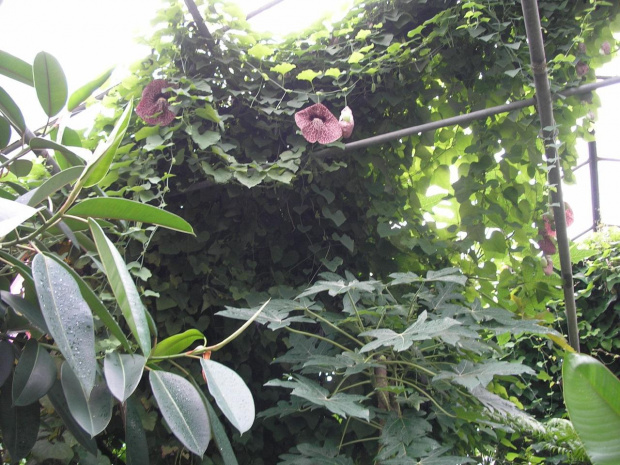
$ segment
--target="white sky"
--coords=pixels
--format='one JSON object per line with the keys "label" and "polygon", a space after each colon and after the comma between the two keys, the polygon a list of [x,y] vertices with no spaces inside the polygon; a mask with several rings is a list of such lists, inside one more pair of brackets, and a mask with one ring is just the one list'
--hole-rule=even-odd
{"label": "white sky", "polygon": [[[108,0],[104,2],[92,0],[0,0],[0,49],[31,63],[39,51],[43,50],[55,56],[63,66],[71,92],[112,66],[117,65],[117,76],[122,76],[127,66],[150,52],[147,48],[136,44],[135,37],[149,34],[150,21],[161,4],[161,0]],[[302,30],[325,15],[338,15],[351,6],[354,0],[285,0],[284,2],[257,16],[250,21],[255,29],[282,34]],[[597,91],[603,103],[596,126],[599,156],[620,159],[620,145],[617,140],[620,123],[620,85]],[[600,161],[600,175],[602,214],[604,223],[620,225],[620,207],[616,204],[620,193],[620,162]],[[569,235],[576,236],[592,225],[589,174],[587,166],[577,171],[578,186],[565,186],[565,197],[575,211],[576,222],[569,230]],[[46,119],[31,88],[0,76],[0,86],[4,87],[24,111],[27,125],[34,128],[44,123]],[[268,0],[235,0],[248,14]],[[600,72],[605,75],[620,75],[620,59]]]}

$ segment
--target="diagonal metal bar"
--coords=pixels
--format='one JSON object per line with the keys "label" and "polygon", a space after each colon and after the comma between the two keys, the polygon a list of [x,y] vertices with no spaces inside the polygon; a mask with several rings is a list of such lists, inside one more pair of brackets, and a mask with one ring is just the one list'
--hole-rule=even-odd
{"label": "diagonal metal bar", "polygon": [[545,155],[549,169],[548,176],[548,182],[551,188],[551,200],[556,230],[566,313],[568,327],[569,343],[574,350],[579,352],[579,339],[572,269],[562,190],[560,164],[556,142],[556,130],[553,112],[552,96],[548,79],[545,52],[537,0],[522,0],[522,7],[530,53],[531,65],[536,89],[537,109],[540,118],[545,149]]}

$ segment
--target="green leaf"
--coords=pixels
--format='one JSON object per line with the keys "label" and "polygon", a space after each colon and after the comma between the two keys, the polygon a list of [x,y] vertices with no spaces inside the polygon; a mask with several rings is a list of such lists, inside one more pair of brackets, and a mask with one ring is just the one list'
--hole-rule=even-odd
{"label": "green leaf", "polygon": [[63,363],[61,367],[61,379],[62,387],[72,416],[83,429],[93,437],[98,434],[106,428],[111,419],[112,413],[112,397],[104,381],[97,383],[88,395],[79,379],[70,367],[68,363]]}
{"label": "green leaf", "polygon": [[296,68],[295,64],[286,63],[282,63],[277,65],[270,68],[270,72],[271,71],[284,75]]}
{"label": "green leaf", "polygon": [[48,392],[47,395],[53,406],[55,411],[62,419],[65,425],[78,442],[93,455],[97,456],[97,447],[96,443],[77,422],[70,413],[68,404],[63,391],[61,382],[58,378],[55,383]]}
{"label": "green leaf", "polygon": [[138,410],[141,406],[133,397],[128,399],[123,406],[124,421],[125,429],[126,457],[126,465],[149,465],[149,451],[146,436]]}
{"label": "green leaf", "polygon": [[363,59],[365,55],[362,53],[355,51],[357,52],[353,52],[349,58],[348,61],[349,64],[354,64],[358,63]]}
{"label": "green leaf", "polygon": [[19,406],[25,406],[35,402],[46,394],[53,385],[56,380],[57,371],[55,363],[49,353],[33,339],[30,339],[25,346],[14,374],[12,390],[12,394],[14,405]]}
{"label": "green leaf", "polygon": [[32,271],[41,309],[50,333],[68,364],[72,367],[87,393],[91,391],[94,385],[96,368],[94,326],[92,314],[88,305],[82,297],[77,283],[67,271],[55,261],[41,254],[37,254],[33,260]]}
{"label": "green leaf", "polygon": [[133,110],[133,101],[129,101],[125,109],[108,138],[105,142],[100,144],[95,151],[92,159],[88,162],[87,167],[82,176],[84,187],[91,187],[99,183],[105,177],[116,154],[118,148],[123,139],[131,118]]}
{"label": "green leaf", "polygon": [[215,411],[204,395],[199,391],[202,399],[207,409],[212,435],[225,465],[238,465],[238,462],[231,444],[226,433],[226,432]]}
{"label": "green leaf", "polygon": [[463,360],[453,368],[454,372],[442,372],[436,375],[433,379],[434,382],[440,380],[446,379],[466,387],[470,392],[479,386],[485,388],[492,380],[495,375],[535,374],[534,370],[526,366],[519,363],[512,363],[504,361],[488,360],[482,363],[474,363],[468,360]]}
{"label": "green leaf", "polygon": [[197,144],[202,151],[209,147],[214,145],[221,140],[221,135],[219,132],[207,130],[202,133],[199,132],[198,128],[192,128],[191,130],[187,128],[193,141]]}
{"label": "green leaf", "polygon": [[562,369],[565,402],[569,416],[578,435],[583,443],[589,457],[594,465],[615,465],[620,463],[620,381],[610,370],[597,360],[587,355],[574,353],[567,353]]}
{"label": "green leaf", "polygon": [[340,76],[341,72],[342,73],[340,69],[336,68],[328,68],[324,73],[325,76],[328,76],[336,78]]}
{"label": "green leaf", "polygon": [[[274,331],[281,328],[289,326],[292,322],[305,323],[310,323],[314,321],[302,315],[289,317],[289,315],[292,311],[304,309],[298,303],[288,300],[272,299],[254,321],[261,324],[267,324],[270,330]],[[245,321],[249,320],[256,313],[260,307],[250,308],[236,308],[227,306],[225,310],[215,313],[218,315]]]}
{"label": "green leaf", "polygon": [[27,318],[29,322],[44,333],[48,333],[49,332],[43,316],[39,307],[27,300],[17,295],[12,294],[7,291],[0,291],[0,296],[1,300],[11,307],[17,312]]}
{"label": "green leaf", "polygon": [[275,51],[274,48],[263,44],[256,44],[247,51],[249,55],[260,60],[272,55]]}
{"label": "green leaf", "polygon": [[255,419],[255,408],[252,395],[248,387],[239,375],[229,368],[219,363],[212,360],[201,359],[200,361],[207,383],[209,391],[214,398],[218,406],[227,418],[239,431],[242,434],[250,429]]}
{"label": "green leaf", "polygon": [[115,68],[111,68],[106,71],[93,80],[84,85],[74,92],[69,96],[67,107],[68,111],[73,111],[82,103],[91,96],[93,92],[103,85],[109,78]]}
{"label": "green leaf", "polygon": [[11,459],[11,463],[15,463],[26,457],[33,447],[36,442],[39,429],[41,408],[38,401],[26,406],[12,406],[12,399],[11,390],[5,386],[0,395],[0,426],[2,434],[2,445],[8,449]]}
{"label": "green leaf", "polygon": [[39,101],[44,111],[48,117],[52,117],[58,114],[62,109],[67,101],[68,89],[66,79],[63,71],[58,61],[51,54],[44,52],[39,52],[34,59],[33,68],[34,84]]}
{"label": "green leaf", "polygon": [[19,159],[11,162],[9,166],[10,172],[14,174],[17,178],[24,177],[29,175],[33,167],[32,161],[25,159]]}
{"label": "green leaf", "polygon": [[51,149],[61,153],[63,157],[64,156],[71,166],[78,166],[83,169],[85,162],[83,158],[78,155],[72,150],[68,147],[50,140],[45,139],[38,137],[33,137],[29,142],[30,148],[34,150],[39,149]]}
{"label": "green leaf", "polygon": [[298,80],[305,80],[311,82],[318,76],[321,74],[310,69],[309,70],[305,70],[297,74],[297,76],[296,76]]}
{"label": "green leaf", "polygon": [[134,137],[135,141],[139,141],[155,135],[159,136],[160,127],[158,125],[156,126],[146,126],[137,131],[134,135]]}
{"label": "green leaf", "polygon": [[15,357],[14,348],[13,344],[3,340],[0,343],[0,387],[2,387],[9,376],[12,372],[14,364]]}
{"label": "green leaf", "polygon": [[120,342],[125,350],[131,350],[129,342],[123,331],[116,320],[111,314],[107,308],[86,282],[67,264],[55,255],[46,254],[47,257],[52,259],[66,270],[71,275],[78,285],[82,296],[88,304],[91,310]]}
{"label": "green leaf", "polygon": [[72,183],[78,179],[83,170],[82,167],[75,166],[62,171],[56,174],[47,180],[37,188],[27,194],[27,200],[26,204],[32,207],[36,206],[68,184]]}
{"label": "green leaf", "polygon": [[143,356],[136,354],[121,354],[114,351],[106,354],[104,362],[104,372],[108,387],[113,396],[117,398],[119,401],[124,402],[129,398],[136,388],[142,376],[146,360]]}
{"label": "green leaf", "polygon": [[10,78],[33,87],[34,86],[32,65],[4,51],[0,51],[0,74],[4,75]]}
{"label": "green leaf", "polygon": [[203,333],[196,329],[191,329],[182,333],[171,336],[158,343],[153,349],[150,356],[161,356],[178,354],[185,350],[194,342],[198,340],[204,340],[204,336]]}
{"label": "green leaf", "polygon": [[341,210],[337,210],[336,212],[332,213],[329,207],[325,206],[322,208],[322,212],[324,217],[329,219],[334,222],[334,224],[338,227],[342,225],[346,220],[345,216]]}
{"label": "green leaf", "polygon": [[138,292],[124,261],[112,242],[106,237],[102,229],[93,219],[89,219],[89,226],[107,277],[120,308],[132,333],[136,339],[145,357],[149,356],[151,349],[150,333],[145,309],[142,303]]}
{"label": "green leaf", "polygon": [[121,198],[105,197],[97,197],[84,200],[72,207],[66,214],[86,218],[99,218],[125,220],[150,223],[165,227],[173,230],[190,234],[195,234],[190,224],[177,215],[151,205],[146,204],[139,202]]}
{"label": "green leaf", "polygon": [[1,86],[0,88],[0,111],[11,124],[23,136],[26,131],[26,126],[23,115],[18,107],[10,96]]}
{"label": "green leaf", "polygon": [[216,123],[220,123],[222,121],[221,118],[215,109],[210,104],[206,103],[204,108],[199,108],[195,110],[196,115],[202,118]]}
{"label": "green leaf", "polygon": [[206,450],[211,436],[208,414],[200,395],[191,383],[178,375],[168,372],[152,370],[149,375],[150,382],[153,393],[162,414],[171,430],[184,446],[197,455],[202,456]]}
{"label": "green leaf", "polygon": [[7,119],[1,116],[0,117],[0,149],[6,148],[10,141],[11,137],[11,126]]}
{"label": "green leaf", "polygon": [[16,228],[35,214],[37,213],[37,210],[31,207],[18,202],[0,198],[0,237],[3,237]]}
{"label": "green leaf", "polygon": [[251,188],[257,186],[265,177],[265,173],[259,172],[253,172],[247,173],[240,171],[235,171],[234,174],[235,179],[236,179],[247,188]]}

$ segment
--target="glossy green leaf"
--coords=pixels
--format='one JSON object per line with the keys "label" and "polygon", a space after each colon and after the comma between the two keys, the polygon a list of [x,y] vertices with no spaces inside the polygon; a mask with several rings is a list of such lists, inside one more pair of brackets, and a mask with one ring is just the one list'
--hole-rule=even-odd
{"label": "glossy green leaf", "polygon": [[13,349],[13,345],[6,341],[0,341],[0,387],[2,387],[12,372],[14,364],[15,356]]}
{"label": "glossy green leaf", "polygon": [[55,411],[62,419],[65,425],[78,442],[93,455],[97,456],[97,446],[95,441],[90,436],[77,422],[70,413],[68,404],[64,394],[61,381],[58,378],[55,383],[48,392],[47,395],[53,406]]}
{"label": "glossy green leaf", "polygon": [[39,52],[34,59],[33,68],[34,84],[40,104],[47,116],[52,117],[58,114],[62,109],[67,101],[68,91],[67,82],[61,66],[57,59],[47,52]]}
{"label": "glossy green leaf", "polygon": [[81,295],[78,284],[66,270],[54,260],[41,254],[37,254],[33,260],[32,271],[41,309],[49,331],[68,364],[72,367],[88,394],[94,386],[96,369],[94,325],[92,314],[88,305]]}
{"label": "glossy green leaf", "polygon": [[46,256],[54,260],[68,272],[78,284],[82,296],[88,304],[92,311],[108,329],[112,335],[116,337],[120,342],[126,351],[131,349],[128,339],[116,320],[111,314],[107,308],[87,283],[66,263],[56,256],[51,254]]}
{"label": "glossy green leaf", "polygon": [[70,98],[69,96],[67,107],[68,111],[73,111],[82,103],[91,96],[93,92],[103,85],[109,78],[115,68],[111,68],[103,73],[93,80],[84,85],[71,94]]}
{"label": "glossy green leaf", "polygon": [[0,86],[0,112],[18,132],[22,135],[26,132],[26,126],[25,121],[20,109],[7,92]]}
{"label": "glossy green leaf", "polygon": [[212,360],[201,359],[200,361],[206,378],[209,391],[214,398],[218,406],[227,418],[239,431],[242,434],[250,429],[255,419],[255,410],[254,401],[251,392],[239,375],[229,368],[219,363]]}
{"label": "glossy green leaf", "polygon": [[122,407],[124,416],[126,452],[126,465],[149,465],[149,451],[145,432],[141,420],[138,409],[142,408],[136,400],[132,397],[127,400]]}
{"label": "glossy green leaf", "polygon": [[0,258],[11,266],[23,279],[23,286],[25,293],[25,297],[29,302],[38,304],[38,299],[36,295],[37,294],[32,276],[32,269],[17,258],[1,250],[0,251]]}
{"label": "glossy green leaf", "polygon": [[61,367],[61,382],[69,410],[72,416],[83,429],[93,437],[103,431],[111,420],[112,412],[112,397],[104,381],[102,381],[96,384],[88,395],[84,389],[80,381],[66,361]]}
{"label": "glossy green leaf", "polygon": [[174,434],[190,451],[200,456],[206,451],[211,435],[208,414],[200,395],[191,383],[178,375],[168,372],[152,370],[149,376],[151,386],[153,393],[163,417]]}
{"label": "glossy green leaf", "polygon": [[19,159],[11,162],[9,166],[8,166],[11,173],[18,177],[25,177],[29,175],[33,167],[33,162],[29,160],[25,159]]}
{"label": "glossy green leaf", "polygon": [[44,333],[49,333],[48,328],[40,308],[36,305],[18,295],[12,294],[7,291],[0,291],[0,299],[16,311],[28,319],[30,323],[36,327]]}
{"label": "glossy green leaf", "polygon": [[18,202],[0,198],[0,237],[3,237],[16,228],[35,214],[37,213],[37,210],[31,207]]}
{"label": "glossy green leaf", "polygon": [[32,66],[28,63],[4,51],[0,51],[0,74],[4,75],[10,78],[30,86],[34,86]]}
{"label": "glossy green leaf", "polygon": [[136,287],[124,261],[112,242],[106,237],[102,229],[93,219],[89,219],[89,226],[108,280],[125,319],[132,333],[136,339],[145,357],[150,354],[151,348],[150,332],[145,310]]}
{"label": "glossy green leaf", "polygon": [[202,399],[207,409],[212,435],[224,463],[224,465],[239,465],[227,434],[215,411],[205,396],[201,394]]}
{"label": "glossy green leaf", "polygon": [[562,369],[565,403],[572,423],[587,452],[589,457],[594,465],[617,465],[620,461],[620,381],[610,370],[597,360],[587,355],[574,353],[567,353]]}
{"label": "glossy green leaf", "polygon": [[34,207],[58,191],[62,188],[78,179],[84,168],[78,166],[69,168],[58,173],[48,179],[42,184],[28,194],[26,194],[28,197],[26,204],[32,207]]}
{"label": "glossy green leaf", "polygon": [[85,163],[84,159],[78,155],[71,148],[53,141],[37,137],[35,137],[30,140],[29,145],[32,149],[51,149],[61,153],[64,158],[68,161],[71,166],[78,166],[83,167]]}
{"label": "glossy green leaf", "polygon": [[136,388],[142,376],[146,360],[143,356],[136,354],[120,354],[115,351],[106,354],[104,362],[104,372],[108,387],[113,396],[122,402],[126,401]]}
{"label": "glossy green leaf", "polygon": [[10,124],[6,118],[0,116],[0,149],[4,148],[9,144],[11,137],[11,128]]}
{"label": "glossy green leaf", "polygon": [[198,329],[191,329],[182,333],[171,336],[158,343],[153,349],[150,356],[161,356],[178,354],[185,350],[194,342],[198,340],[204,340],[204,335]]}
{"label": "glossy green leaf", "polygon": [[5,384],[0,395],[0,426],[2,434],[2,444],[9,452],[11,459],[11,463],[15,463],[26,457],[36,442],[40,423],[40,412],[41,408],[38,402],[25,406],[13,406],[10,385],[11,379]]}
{"label": "glossy green leaf", "polygon": [[56,380],[57,371],[56,366],[52,358],[46,350],[33,339],[30,339],[25,346],[15,371],[13,380],[12,393],[14,405],[19,406],[25,406],[37,401],[46,394],[53,385]]}
{"label": "glossy green leaf", "polygon": [[131,118],[133,110],[133,101],[130,100],[107,140],[99,145],[95,151],[92,159],[88,162],[87,167],[82,176],[85,187],[90,187],[99,183],[106,175],[115,156],[117,150],[123,139]]}
{"label": "glossy green leaf", "polygon": [[154,224],[178,231],[193,234],[193,230],[190,224],[180,217],[174,214],[159,208],[139,202],[121,198],[110,198],[98,197],[94,198],[86,199],[72,207],[66,214],[87,218],[123,219],[121,220],[144,222]]}

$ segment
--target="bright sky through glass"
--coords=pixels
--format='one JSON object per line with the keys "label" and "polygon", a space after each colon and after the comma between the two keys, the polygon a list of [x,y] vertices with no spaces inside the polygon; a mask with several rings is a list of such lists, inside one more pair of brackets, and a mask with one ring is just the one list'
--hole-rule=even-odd
{"label": "bright sky through glass", "polygon": [[[112,66],[117,65],[116,79],[124,75],[129,64],[147,55],[151,51],[145,46],[137,44],[136,37],[147,36],[152,28],[150,21],[162,4],[161,0],[108,0],[102,3],[91,0],[4,0],[0,5],[0,49],[31,62],[39,51],[43,50],[52,54],[59,60],[66,74],[70,93]],[[303,30],[319,20],[339,19],[352,6],[353,0],[286,0],[253,18],[250,22],[256,30],[269,31],[280,36]],[[599,111],[596,127],[599,157],[620,158],[620,145],[617,140],[620,123],[620,85],[597,91],[604,106]],[[572,238],[592,225],[589,175],[587,166],[577,170],[578,186],[565,186],[565,195],[575,212],[575,223],[568,231]],[[603,162],[599,165],[603,222],[620,226],[620,208],[616,203],[620,193],[620,162]],[[24,111],[26,122],[33,129],[45,123],[45,116],[40,109],[34,92],[28,87],[0,76],[0,83],[13,97]],[[268,1],[257,0],[235,0],[247,15]],[[605,75],[620,75],[620,59],[599,72]],[[584,143],[583,156],[587,159]]]}

